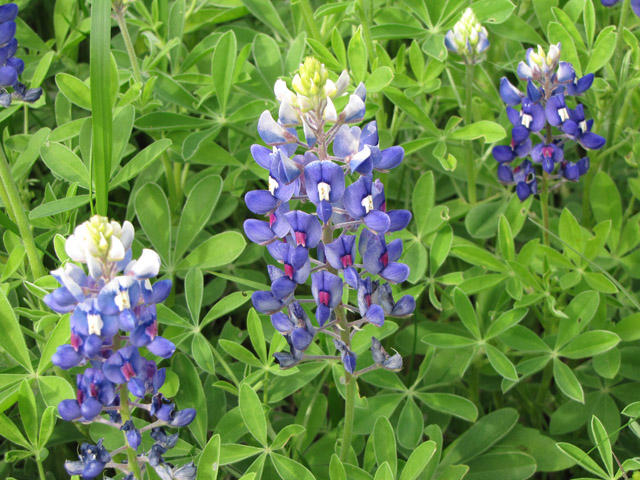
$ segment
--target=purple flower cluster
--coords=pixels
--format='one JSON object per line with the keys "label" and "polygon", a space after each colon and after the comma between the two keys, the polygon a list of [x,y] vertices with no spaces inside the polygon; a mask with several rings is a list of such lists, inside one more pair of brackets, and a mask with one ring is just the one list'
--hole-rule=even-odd
{"label": "purple flower cluster", "polygon": [[[25,66],[23,61],[15,56],[18,45],[17,39],[15,38],[16,28],[15,20],[18,14],[19,8],[17,4],[13,3],[10,3],[0,6],[0,105],[6,107],[10,106],[12,98],[31,103],[37,101],[40,97],[42,93],[42,88],[26,89],[25,85],[18,81],[18,77],[23,71]],[[12,86],[14,92],[10,93],[5,89]]]}
{"label": "purple flower cluster", "polygon": [[[131,247],[134,236],[133,226],[127,221],[122,226],[103,217],[96,216],[78,226],[66,242],[65,249],[71,260],[87,264],[89,274],[76,264],[70,263],[51,273],[62,286],[45,296],[44,301],[53,310],[59,313],[70,313],[71,343],[59,346],[51,359],[55,366],[65,369],[87,364],[92,365],[76,376],[76,398],[64,400],[58,406],[59,416],[68,421],[105,423],[123,431],[129,448],[136,451],[140,448],[142,432],[164,426],[179,427],[187,425],[195,418],[195,409],[176,410],[175,405],[165,400],[159,391],[165,380],[165,369],[157,367],[156,363],[143,357],[139,349],[143,347],[153,354],[163,358],[172,357],[176,345],[159,335],[155,304],[165,301],[172,287],[170,280],[161,280],[151,284],[150,279],[159,275],[160,259],[156,251],[145,249],[137,260],[132,259]],[[64,463],[69,475],[80,475],[85,479],[95,478],[106,466],[130,473],[128,466],[111,462],[111,456],[100,442],[96,445],[82,444],[79,461]],[[147,411],[156,421],[139,430],[129,418],[129,393],[138,398],[133,407]],[[151,457],[167,447],[157,444],[152,451],[137,458],[144,467],[148,461],[154,468],[163,462],[151,462]],[[151,402],[147,404],[141,403],[150,394]],[[127,411],[122,410],[124,402]]]}
{"label": "purple flower cluster", "polygon": [[[271,316],[273,327],[284,335],[290,347],[290,353],[278,353],[274,355],[283,369],[316,357],[304,353],[319,333],[332,336],[346,371],[354,374],[356,367],[356,357],[350,346],[352,335],[364,324],[383,325],[386,315],[405,318],[415,310],[415,300],[409,294],[395,302],[389,283],[402,283],[409,276],[409,266],[398,262],[402,252],[402,240],[387,241],[387,234],[405,229],[412,218],[408,210],[387,210],[383,183],[374,177],[374,172],[386,172],[398,166],[403,160],[404,150],[399,146],[380,149],[376,121],[370,122],[361,128],[349,125],[361,122],[364,117],[366,92],[363,83],[349,97],[344,110],[338,115],[332,101],[347,89],[348,73],[344,71],[335,83],[329,79],[323,65],[308,57],[293,81],[294,94],[280,79],[274,89],[280,105],[278,122],[266,110],[259,119],[258,132],[270,149],[259,145],[252,145],[251,152],[256,162],[268,172],[268,189],[247,192],[245,199],[248,208],[256,214],[266,216],[267,220],[247,219],[244,224],[245,233],[251,241],[266,246],[272,257],[281,267],[268,265],[271,290],[253,292],[252,301],[257,311]],[[372,343],[373,358],[381,359],[377,366],[396,370],[402,367],[401,359],[385,363],[386,357],[378,340]],[[312,299],[295,299],[296,290],[310,278]],[[315,323],[311,320],[302,303],[315,303]],[[346,302],[348,288],[357,292],[357,306]],[[353,322],[346,319],[347,311],[358,316]],[[302,141],[296,126],[302,130]]]}
{"label": "purple flower cluster", "polygon": [[[595,75],[591,74],[578,78],[571,63],[559,61],[561,44],[557,43],[546,52],[539,46],[537,51],[531,48],[526,51],[527,62],[520,62],[517,71],[519,79],[527,82],[526,94],[522,92],[503,77],[500,84],[500,96],[507,105],[507,115],[513,126],[510,145],[494,147],[492,153],[498,164],[497,178],[504,184],[516,184],[516,193],[522,201],[538,191],[536,173],[532,163],[541,165],[544,175],[561,180],[578,181],[589,169],[589,158],[585,155],[576,162],[567,161],[565,152],[568,141],[576,142],[584,150],[598,150],[606,143],[604,138],[592,132],[593,120],[586,120],[583,104],[577,103],[573,109],[566,105],[569,97],[582,95],[591,87]],[[518,158],[525,159],[512,168],[511,163]],[[542,141],[534,145],[532,140],[536,136]],[[521,110],[513,108],[519,105]]]}
{"label": "purple flower cluster", "polygon": [[[637,16],[640,17],[640,0],[631,0],[631,5],[632,9]],[[620,2],[620,0],[601,0],[602,5],[609,7],[613,6]]]}

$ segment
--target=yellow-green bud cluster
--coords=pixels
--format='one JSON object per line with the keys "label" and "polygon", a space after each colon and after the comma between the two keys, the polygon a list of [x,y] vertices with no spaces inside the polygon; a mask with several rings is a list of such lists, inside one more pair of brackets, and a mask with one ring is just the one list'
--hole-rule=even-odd
{"label": "yellow-green bud cluster", "polygon": [[540,44],[537,47],[537,51],[531,51],[529,56],[530,62],[535,64],[543,71],[549,71],[554,69],[558,62],[560,55],[560,42],[556,45],[552,44],[546,53]]}
{"label": "yellow-green bud cluster", "polygon": [[323,64],[313,57],[307,57],[304,62],[300,66],[298,73],[294,78],[292,84],[293,89],[298,93],[308,98],[312,104],[317,104],[321,99],[325,97],[325,86],[328,79],[329,73]]}
{"label": "yellow-green bud cluster", "polygon": [[453,29],[448,32],[445,38],[447,46],[450,50],[454,51],[460,55],[469,59],[474,59],[485,50],[489,47],[487,30],[481,25],[472,9],[468,7],[463,14],[462,18],[455,24]]}

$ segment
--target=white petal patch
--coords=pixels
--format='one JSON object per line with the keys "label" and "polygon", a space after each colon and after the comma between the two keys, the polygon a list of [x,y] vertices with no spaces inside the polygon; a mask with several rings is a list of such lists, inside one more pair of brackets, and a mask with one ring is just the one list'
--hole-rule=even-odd
{"label": "white petal patch", "polygon": [[584,121],[580,122],[579,127],[583,133],[587,132],[588,128],[586,120],[582,120]]}
{"label": "white petal patch", "polygon": [[273,178],[274,177],[269,176],[268,182],[268,186],[269,190],[272,195],[275,195],[276,188],[277,190],[279,186],[278,182]]}
{"label": "white petal patch", "polygon": [[531,115],[525,113],[521,113],[521,124],[527,128],[529,128],[530,125],[533,119]]}
{"label": "white petal patch", "polygon": [[98,314],[87,314],[87,318],[88,330],[89,335],[94,334],[101,336],[101,330],[104,324],[100,315]]}
{"label": "white petal patch", "polygon": [[562,121],[563,122],[569,119],[570,118],[568,112],[566,108],[562,108],[558,110],[558,113]]}
{"label": "white petal patch", "polygon": [[118,290],[114,298],[114,302],[118,307],[120,311],[131,308],[131,304],[128,290]]}
{"label": "white petal patch", "polygon": [[372,195],[368,195],[361,201],[361,205],[364,207],[367,214],[372,210],[374,209],[373,200],[373,199]]}
{"label": "white petal patch", "polygon": [[331,190],[331,186],[328,184],[324,182],[319,182],[317,189],[318,187],[319,200],[322,201],[329,201],[329,197]]}

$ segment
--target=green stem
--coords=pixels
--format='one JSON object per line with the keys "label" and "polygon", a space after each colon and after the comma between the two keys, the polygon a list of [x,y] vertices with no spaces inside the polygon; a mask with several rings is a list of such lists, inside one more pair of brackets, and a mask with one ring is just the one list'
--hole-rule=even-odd
{"label": "green stem", "polygon": [[615,68],[614,73],[616,74],[620,73],[620,69],[623,56],[621,53],[622,46],[624,42],[623,34],[625,21],[627,16],[626,13],[628,12],[630,4],[630,0],[624,0],[620,11],[620,15],[619,22],[617,28],[617,35],[615,48],[614,55]]}
{"label": "green stem", "polygon": [[44,471],[43,465],[41,460],[37,459],[36,461],[39,475],[40,480],[46,480],[46,475]]}
{"label": "green stem", "polygon": [[13,219],[17,225],[27,256],[34,280],[47,275],[47,271],[45,270],[39,257],[36,245],[27,216],[22,203],[16,184],[13,180],[8,162],[3,147],[0,145],[0,178],[3,188],[0,189],[0,194],[5,205],[7,212]]}
{"label": "green stem", "polygon": [[535,404],[542,406],[550,387],[550,383],[553,376],[553,362],[548,362],[544,370],[543,375],[536,397]]}
{"label": "green stem", "polygon": [[143,83],[142,77],[134,47],[131,39],[125,19],[125,15],[126,7],[114,5],[115,17],[122,35],[127,51],[133,71],[133,75],[136,82]]}
{"label": "green stem", "polygon": [[[345,371],[346,397],[345,404],[344,428],[341,447],[340,458],[342,462],[346,462],[351,448],[351,444],[354,420],[355,416],[355,404],[357,388],[357,380],[350,372]],[[350,330],[345,313],[344,308],[340,307],[335,310],[342,328],[341,333],[342,340],[346,344],[348,349],[350,349]]]}
{"label": "green stem", "polygon": [[298,4],[308,31],[310,32],[312,38],[317,41],[322,42],[322,37],[319,30],[313,14],[313,10],[310,4],[309,0],[298,0]]}
{"label": "green stem", "polygon": [[[131,415],[129,405],[129,393],[126,382],[120,386],[120,412],[123,424],[131,419]],[[128,462],[128,465],[137,480],[143,480],[140,467],[135,450],[128,445],[128,443],[125,432],[123,432],[125,443],[127,446],[126,450]]]}
{"label": "green stem", "polygon": [[[474,65],[470,63],[466,63],[465,90],[465,103],[464,116],[465,126],[472,124],[472,109],[474,69]],[[468,195],[468,202],[473,205],[477,202],[476,185],[476,180],[475,161],[473,147],[473,143],[466,149],[467,153],[466,165],[467,169]]]}
{"label": "green stem", "polygon": [[[540,197],[544,230],[543,231],[543,241],[544,245],[548,246],[550,245],[549,234],[549,190],[548,186],[549,180],[547,171],[543,171],[542,191]],[[547,123],[546,136],[546,144],[551,144],[553,140],[552,126]]]}

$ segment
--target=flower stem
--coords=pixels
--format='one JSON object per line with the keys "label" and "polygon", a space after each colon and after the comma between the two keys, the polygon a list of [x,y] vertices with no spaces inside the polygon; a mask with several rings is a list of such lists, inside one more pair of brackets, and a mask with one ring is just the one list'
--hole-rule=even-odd
{"label": "flower stem", "polygon": [[[143,480],[136,453],[128,444],[125,431],[123,432],[124,440],[125,441],[128,465],[135,478],[139,480]],[[130,420],[131,416],[129,402],[129,393],[126,382],[120,386],[120,412],[123,424]]]}
{"label": "flower stem", "polygon": [[[545,246],[550,246],[549,233],[549,185],[548,187],[549,180],[549,176],[547,172],[543,171],[542,191],[540,197],[544,230],[543,231],[543,242]],[[551,124],[547,124],[546,131],[546,144],[551,144],[553,140],[553,133]]]}
{"label": "flower stem", "polygon": [[47,274],[38,254],[37,248],[26,213],[23,206],[16,184],[13,180],[8,162],[3,147],[0,145],[0,181],[3,185],[0,189],[0,195],[4,204],[8,214],[12,216],[19,230],[22,241],[24,245],[31,271],[34,279],[37,279]]}
{"label": "flower stem", "polygon": [[[340,458],[342,462],[346,461],[350,451],[351,447],[352,434],[355,415],[355,403],[357,388],[357,378],[353,375],[345,370],[345,382],[346,388],[345,397],[345,405],[344,428],[342,440]],[[342,340],[350,350],[350,332],[344,308],[338,307],[336,310],[338,320],[342,328],[341,334]]]}
{"label": "flower stem", "polygon": [[115,18],[121,31],[133,71],[133,75],[136,82],[143,83],[143,81],[134,47],[131,39],[125,19],[125,15],[126,7],[118,3],[114,4]]}
{"label": "flower stem", "polygon": [[[468,194],[468,202],[473,205],[477,202],[475,161],[473,147],[472,143],[469,148],[466,149],[467,158],[466,158]],[[465,88],[465,103],[464,116],[465,126],[472,124],[472,110],[474,67],[472,63],[466,63]]]}
{"label": "flower stem", "polygon": [[40,480],[46,480],[46,475],[44,471],[43,465],[41,460],[37,459],[36,461],[39,475]]}

